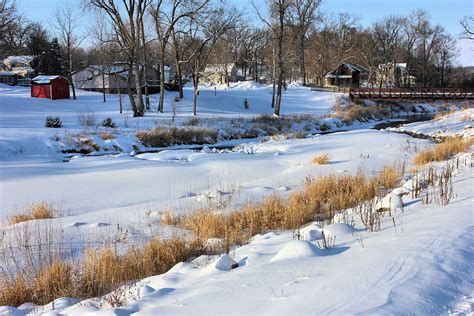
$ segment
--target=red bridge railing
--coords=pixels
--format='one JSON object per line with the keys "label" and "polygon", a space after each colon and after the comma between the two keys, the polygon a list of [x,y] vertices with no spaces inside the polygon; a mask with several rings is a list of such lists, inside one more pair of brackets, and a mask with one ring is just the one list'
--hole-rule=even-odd
{"label": "red bridge railing", "polygon": [[350,99],[392,100],[408,100],[425,99],[432,100],[455,99],[474,99],[474,89],[468,88],[351,88],[349,91],[349,95]]}

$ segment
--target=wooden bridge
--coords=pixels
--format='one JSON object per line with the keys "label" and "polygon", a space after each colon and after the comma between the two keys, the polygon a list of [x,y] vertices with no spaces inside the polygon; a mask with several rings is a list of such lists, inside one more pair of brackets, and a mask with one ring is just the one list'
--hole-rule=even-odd
{"label": "wooden bridge", "polygon": [[474,89],[470,88],[351,88],[349,91],[349,96],[351,100],[358,99],[383,100],[416,100],[420,99],[427,100],[446,100],[450,99],[453,100],[457,99],[462,100],[474,100]]}

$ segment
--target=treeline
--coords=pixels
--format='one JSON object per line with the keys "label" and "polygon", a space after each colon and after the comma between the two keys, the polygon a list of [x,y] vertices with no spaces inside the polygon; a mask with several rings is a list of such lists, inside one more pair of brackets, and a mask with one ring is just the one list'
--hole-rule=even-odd
{"label": "treeline", "polygon": [[[320,11],[321,0],[269,0],[258,5],[253,1],[245,13],[232,7],[232,1],[190,0],[82,0],[80,7],[64,6],[52,14],[52,28],[46,30],[41,24],[29,22],[15,6],[14,0],[4,0],[0,19],[0,55],[28,54],[37,56],[34,66],[37,73],[61,73],[71,78],[72,72],[91,64],[109,66],[119,62],[127,65],[129,98],[135,116],[141,116],[151,108],[148,87],[149,78],[160,81],[160,88],[164,93],[164,67],[174,65],[181,98],[184,77],[194,83],[194,114],[197,114],[198,87],[205,65],[235,63],[246,78],[273,84],[271,105],[279,116],[282,92],[287,83],[296,80],[305,84],[322,85],[325,75],[342,63],[349,62],[363,67],[367,74],[367,85],[376,85],[376,74],[380,64],[406,63],[409,73],[416,77],[417,85],[424,87],[472,86],[472,76],[453,64],[457,53],[456,39],[441,26],[433,23],[426,11],[420,9],[405,16],[391,15],[381,18],[368,27],[362,27],[358,16],[347,12],[331,15]],[[80,34],[80,14],[95,14],[96,22],[87,34]],[[466,17],[461,23],[467,37],[472,39],[472,19]],[[160,112],[168,111],[164,105],[164,94],[162,92],[156,107]],[[82,44],[87,37],[88,48]]]}

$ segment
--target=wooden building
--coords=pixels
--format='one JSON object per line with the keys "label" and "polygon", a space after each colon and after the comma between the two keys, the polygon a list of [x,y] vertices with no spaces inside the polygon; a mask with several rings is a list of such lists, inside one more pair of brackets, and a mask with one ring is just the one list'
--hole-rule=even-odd
{"label": "wooden building", "polygon": [[333,86],[354,87],[360,87],[360,80],[363,69],[362,67],[358,66],[348,63],[342,63],[335,69],[329,72],[325,75],[325,79],[324,86],[329,87]]}
{"label": "wooden building", "polygon": [[69,81],[64,77],[58,75],[54,75],[42,76],[44,75],[35,77],[31,81],[31,97],[41,98],[56,99],[69,99]]}

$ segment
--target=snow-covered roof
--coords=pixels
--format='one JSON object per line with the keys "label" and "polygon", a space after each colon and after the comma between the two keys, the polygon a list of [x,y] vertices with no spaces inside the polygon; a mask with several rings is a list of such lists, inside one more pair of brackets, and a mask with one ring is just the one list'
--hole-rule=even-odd
{"label": "snow-covered roof", "polygon": [[[352,78],[352,76],[350,75],[338,75],[337,77],[342,79],[347,78]],[[329,78],[336,78],[336,75],[332,73],[329,73],[324,77]]]}
{"label": "snow-covered roof", "polygon": [[19,56],[9,56],[3,60],[4,65],[5,64],[12,65],[12,66],[18,64],[28,64],[36,57],[32,55],[21,55]]}
{"label": "snow-covered roof", "polygon": [[226,64],[210,64],[206,65],[205,70],[204,68],[204,73],[219,73],[224,72],[231,73],[232,71],[232,69],[235,65],[235,63],[228,63]]}
{"label": "snow-covered roof", "polygon": [[32,79],[31,81],[38,84],[47,84],[51,82],[53,80],[62,77],[58,75],[41,75]]}

